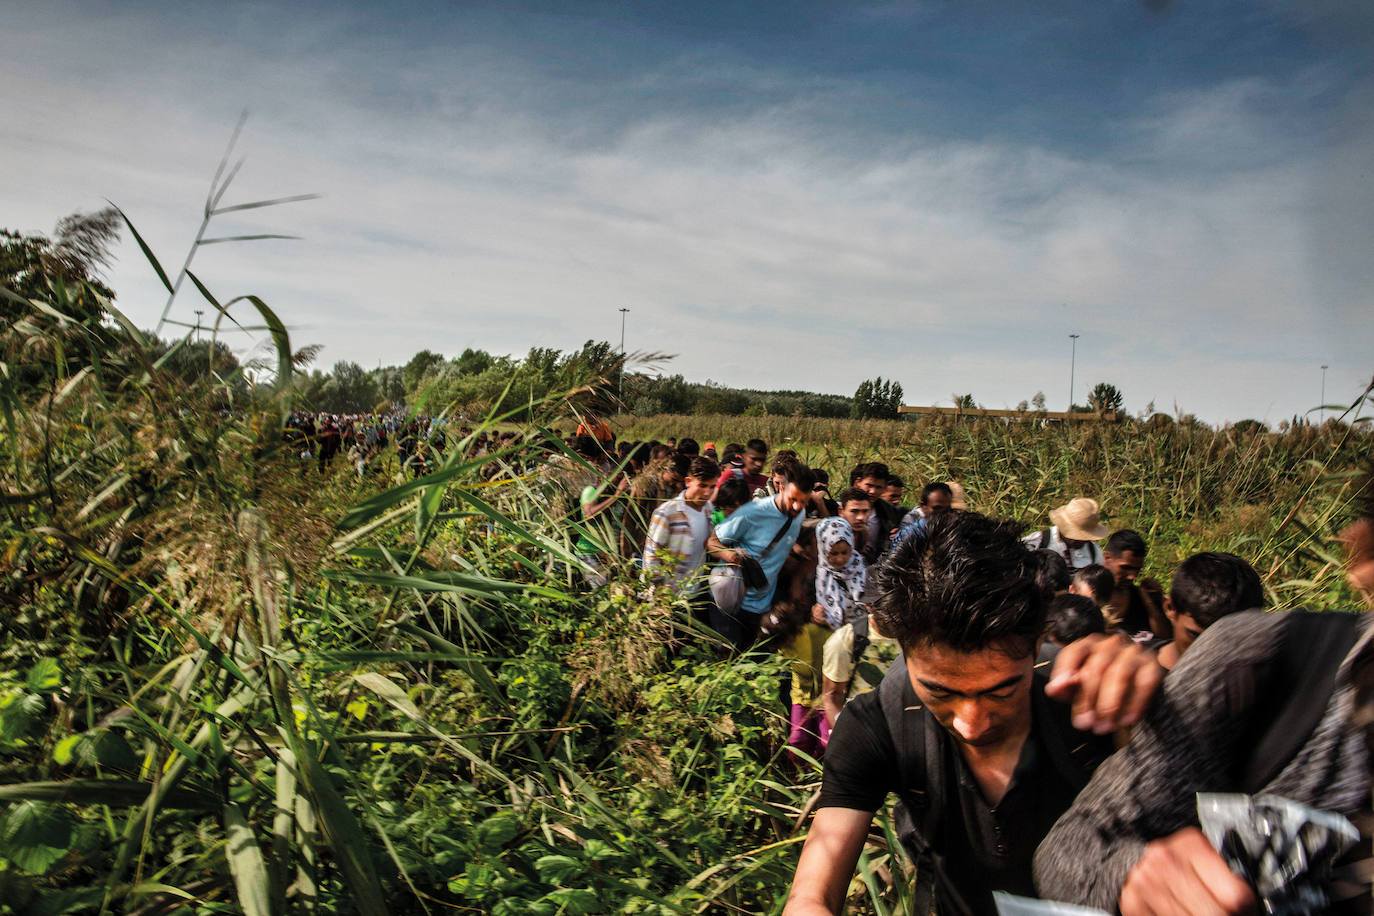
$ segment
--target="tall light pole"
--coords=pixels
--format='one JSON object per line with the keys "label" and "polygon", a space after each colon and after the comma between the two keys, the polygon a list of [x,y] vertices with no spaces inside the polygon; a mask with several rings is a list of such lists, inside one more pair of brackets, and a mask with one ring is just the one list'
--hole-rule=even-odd
{"label": "tall light pole", "polygon": [[1328,364],[1321,365],[1322,374],[1321,387],[1320,414],[1321,422],[1324,423],[1325,400],[1325,387],[1326,373],[1328,368]]}
{"label": "tall light pole", "polygon": [[1072,413],[1073,407],[1074,377],[1076,365],[1076,342],[1080,335],[1076,333],[1072,333],[1068,336],[1071,338],[1071,364],[1070,387],[1068,413]]}
{"label": "tall light pole", "polygon": [[623,410],[623,384],[625,361],[625,328],[626,316],[630,309],[622,307],[619,310],[622,316],[622,328],[620,348],[621,354],[621,360],[619,376],[617,414]]}
{"label": "tall light pole", "polygon": [[196,309],[195,312],[197,319],[195,331],[196,331],[196,342],[199,342],[199,335],[201,328],[201,318],[204,310]]}

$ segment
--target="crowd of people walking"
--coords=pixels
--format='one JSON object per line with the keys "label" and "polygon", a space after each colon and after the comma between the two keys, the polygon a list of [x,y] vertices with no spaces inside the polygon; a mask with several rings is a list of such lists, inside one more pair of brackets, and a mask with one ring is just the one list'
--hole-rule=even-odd
{"label": "crowd of people walking", "polygon": [[[583,583],[597,589],[614,576],[685,601],[722,654],[775,650],[789,661],[787,750],[800,770],[821,762],[822,785],[785,912],[789,916],[840,914],[875,815],[895,796],[897,834],[915,865],[915,913],[996,913],[995,893],[1069,901],[1120,913],[1371,912],[1371,763],[1374,757],[1374,631],[1366,614],[1267,612],[1263,581],[1251,564],[1236,554],[1205,550],[1174,568],[1167,587],[1140,575],[1150,547],[1139,531],[1104,526],[1102,508],[1090,493],[1073,497],[1030,526],[985,517],[957,480],[907,483],[880,461],[859,462],[838,478],[758,439],[723,445],[691,439],[616,443],[603,423],[590,423],[521,474],[541,479],[556,515],[565,519]],[[443,456],[447,424],[413,418],[294,418],[292,435],[322,470],[343,450],[360,475],[389,463],[382,450],[396,442],[395,474],[421,474]],[[1263,819],[1260,842],[1284,836],[1285,867],[1234,839],[1217,846],[1199,830],[1199,793],[1244,793],[1253,824],[1282,801],[1298,828]],[[1360,515],[1343,533],[1352,585],[1374,608],[1374,470],[1373,463],[1356,497]],[[1349,819],[1347,842],[1313,838],[1329,812]],[[508,442],[460,431],[471,452],[498,451]]]}
{"label": "crowd of people walking", "polygon": [[[917,912],[995,913],[994,893],[1078,902],[1125,914],[1279,912],[1292,898],[1306,901],[1306,909],[1370,912],[1371,754],[1374,738],[1374,661],[1368,618],[1351,614],[1267,613],[1262,577],[1242,556],[1218,551],[1197,552],[1174,569],[1168,587],[1140,576],[1150,546],[1137,530],[1106,527],[1098,501],[1082,494],[1050,510],[1043,523],[1027,527],[979,515],[958,481],[925,481],[909,506],[904,482],[879,461],[858,463],[835,493],[829,475],[758,439],[721,448],[691,440],[619,444],[583,434],[571,444],[581,460],[556,461],[550,473],[566,475],[582,573],[590,586],[601,585],[612,566],[638,568],[651,587],[673,589],[732,651],[779,651],[791,662],[787,746],[800,767],[822,761],[822,786],[785,913],[791,916],[840,912],[875,814],[895,795],[900,838],[915,863]],[[1279,844],[1296,864],[1274,865],[1274,850],[1237,854],[1238,839],[1220,850],[1198,830],[1198,792],[1254,794],[1256,811],[1274,811],[1273,793],[1306,805],[1285,830],[1253,812],[1255,843]],[[1363,517],[1345,531],[1353,583],[1365,597],[1374,595],[1374,513],[1366,484]],[[1312,839],[1329,811],[1362,825],[1363,845]]]}

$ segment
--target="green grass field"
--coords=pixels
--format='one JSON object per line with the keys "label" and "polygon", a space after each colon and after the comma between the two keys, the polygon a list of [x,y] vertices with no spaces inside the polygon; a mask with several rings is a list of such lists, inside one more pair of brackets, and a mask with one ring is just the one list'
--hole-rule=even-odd
{"label": "green grass field", "polygon": [[[64,320],[61,296],[5,328],[3,548],[5,619],[0,678],[0,912],[29,913],[365,913],[777,913],[782,907],[818,775],[785,762],[778,659],[761,656],[722,662],[671,597],[644,600],[631,571],[618,571],[607,588],[586,592],[571,571],[565,501],[536,472],[552,443],[546,425],[565,421],[583,393],[550,398],[507,451],[466,461],[461,443],[424,479],[356,479],[342,461],[323,477],[279,440],[291,385],[177,374],[130,328]],[[938,425],[769,418],[654,417],[622,424],[621,434],[738,442],[757,434],[842,478],[856,460],[885,460],[915,488],[928,479],[961,480],[975,510],[1041,525],[1049,508],[1079,493],[1101,499],[1110,525],[1138,528],[1152,545],[1145,573],[1166,580],[1179,558],[1203,548],[1238,551],[1259,567],[1277,606],[1353,607],[1331,541],[1347,512],[1349,476],[1371,444],[1364,427],[1337,423],[1275,435],[1178,426],[1089,425],[1069,431],[989,422]],[[856,912],[904,913],[902,860],[889,854],[881,820],[855,883]],[[290,348],[280,321],[261,305],[262,324],[277,330],[279,379],[289,379]],[[53,372],[23,373],[39,354]]]}

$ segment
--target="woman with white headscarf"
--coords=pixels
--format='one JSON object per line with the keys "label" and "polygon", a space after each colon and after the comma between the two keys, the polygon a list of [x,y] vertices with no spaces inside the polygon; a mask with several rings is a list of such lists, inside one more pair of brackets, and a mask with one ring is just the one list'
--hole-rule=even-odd
{"label": "woman with white headscarf", "polygon": [[816,529],[819,555],[816,576],[816,592],[817,608],[823,611],[827,625],[832,629],[838,628],[849,621],[868,612],[859,601],[865,590],[867,573],[863,557],[854,547],[854,534],[848,521],[841,517],[833,516],[821,520]]}

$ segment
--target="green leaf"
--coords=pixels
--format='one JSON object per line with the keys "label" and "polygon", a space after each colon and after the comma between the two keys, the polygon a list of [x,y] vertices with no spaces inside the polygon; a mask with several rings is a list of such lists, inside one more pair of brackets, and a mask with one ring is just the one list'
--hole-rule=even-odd
{"label": "green leaf", "polygon": [[418,722],[424,722],[424,717],[418,708],[395,682],[375,671],[352,675],[356,682],[372,691],[408,717]]}
{"label": "green leaf", "polygon": [[322,576],[327,580],[386,588],[407,589],[423,592],[451,592],[482,597],[494,597],[499,595],[520,592],[558,599],[569,598],[568,594],[549,587],[532,583],[515,582],[452,571],[438,571],[422,575],[402,575],[367,570],[340,569],[323,571]]}
{"label": "green leaf", "polygon": [[856,665],[855,674],[871,685],[879,684],[883,679],[885,675],[881,668],[869,661],[863,660]]}
{"label": "green leaf", "polygon": [[36,693],[50,693],[60,689],[62,681],[61,669],[57,660],[49,657],[45,657],[38,660],[28,673],[27,682],[27,688]]}
{"label": "green leaf", "polygon": [[53,752],[54,761],[61,766],[71,766],[80,759],[81,755],[78,750],[78,745],[88,741],[87,736],[83,734],[74,734],[61,739],[56,745]]}
{"label": "green leaf", "polygon": [[271,916],[270,891],[266,865],[262,852],[257,844],[253,830],[238,805],[230,804],[224,809],[224,823],[226,834],[225,854],[230,872],[234,879],[238,902],[246,916]]}
{"label": "green leaf", "polygon": [[127,216],[123,211],[119,210],[120,215],[134,237],[143,253],[153,268],[157,276],[169,293],[175,292],[173,286],[167,275],[157,259],[147,244],[140,235]]}
{"label": "green leaf", "polygon": [[0,830],[0,853],[21,869],[32,874],[44,874],[70,851],[75,841],[75,818],[67,808],[30,801],[24,801],[10,809]]}
{"label": "green leaf", "polygon": [[550,884],[561,885],[569,883],[571,879],[581,876],[586,869],[580,861],[569,856],[556,854],[540,857],[535,863],[535,867],[539,874],[541,880]]}
{"label": "green leaf", "polygon": [[490,852],[497,852],[507,843],[514,839],[519,831],[520,821],[516,815],[507,811],[502,811],[491,816],[477,826],[477,837],[479,845],[483,850]]}
{"label": "green leaf", "polygon": [[302,767],[300,774],[327,842],[333,851],[340,873],[352,897],[353,906],[365,916],[390,916],[378,877],[377,867],[371,856],[368,840],[356,818],[334,786],[330,776],[311,750],[304,753],[294,752]]}
{"label": "green leaf", "polygon": [[[154,789],[151,784],[127,779],[75,779],[77,780],[34,782],[0,786],[0,803],[12,800],[32,800],[81,804],[121,806],[133,806],[145,803]],[[215,796],[195,790],[175,788],[167,792],[161,802],[165,807],[178,808],[206,809],[216,807],[219,801]]]}
{"label": "green leaf", "polygon": [[14,693],[0,698],[0,741],[14,742],[30,734],[48,708],[48,702],[44,697],[33,693]]}
{"label": "green leaf", "polygon": [[90,752],[94,762],[103,767],[132,775],[137,773],[140,767],[139,760],[133,749],[121,733],[103,729],[95,733],[90,744]]}
{"label": "green leaf", "polygon": [[597,894],[591,890],[583,888],[563,888],[547,894],[545,899],[555,903],[561,907],[563,912],[575,916],[585,916],[603,911]]}

